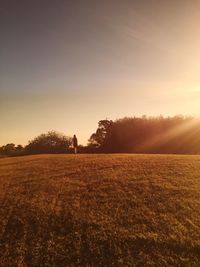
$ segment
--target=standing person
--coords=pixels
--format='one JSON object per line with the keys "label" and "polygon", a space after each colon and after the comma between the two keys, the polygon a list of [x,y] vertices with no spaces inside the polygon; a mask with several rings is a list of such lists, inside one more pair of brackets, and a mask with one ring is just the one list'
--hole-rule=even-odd
{"label": "standing person", "polygon": [[78,142],[76,135],[74,135],[72,140],[73,142],[74,153],[77,154]]}

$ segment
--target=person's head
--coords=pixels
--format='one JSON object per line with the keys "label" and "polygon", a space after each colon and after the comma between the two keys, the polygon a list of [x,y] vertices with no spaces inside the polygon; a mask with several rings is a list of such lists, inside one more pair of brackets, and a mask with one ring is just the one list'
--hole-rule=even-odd
{"label": "person's head", "polygon": [[76,138],[76,137],[75,133],[73,137]]}

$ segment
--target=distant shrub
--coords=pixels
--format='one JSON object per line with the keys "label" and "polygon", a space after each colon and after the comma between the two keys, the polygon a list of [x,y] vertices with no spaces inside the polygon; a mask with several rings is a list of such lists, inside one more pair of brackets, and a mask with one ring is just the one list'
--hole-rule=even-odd
{"label": "distant shrub", "polygon": [[0,155],[3,156],[15,156],[23,154],[24,150],[23,146],[21,145],[16,145],[18,146],[14,145],[16,144],[10,143],[5,145],[1,147],[0,148]]}

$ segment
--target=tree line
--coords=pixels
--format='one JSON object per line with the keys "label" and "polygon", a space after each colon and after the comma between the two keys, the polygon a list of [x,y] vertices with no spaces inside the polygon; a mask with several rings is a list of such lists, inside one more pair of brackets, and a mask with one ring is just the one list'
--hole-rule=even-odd
{"label": "tree line", "polygon": [[33,140],[29,141],[28,145],[24,146],[20,145],[16,145],[12,143],[4,145],[5,146],[0,147],[0,154],[3,156],[17,156],[21,155],[38,154],[47,154],[64,153],[68,153],[71,151],[72,139],[73,138],[63,135],[65,134],[58,133],[54,131],[51,131],[45,134],[42,134],[34,138]]}
{"label": "tree line", "polygon": [[117,153],[168,153],[191,154],[200,154],[200,120],[192,117],[188,117],[178,116],[165,118],[161,116],[157,117],[150,117],[142,116],[144,117],[123,118],[115,121],[107,120],[103,120],[99,121],[98,127],[95,133],[92,134],[89,141],[90,145],[97,148],[102,152]]}
{"label": "tree line", "polygon": [[[166,118],[161,116],[157,117],[144,117],[127,117],[113,121],[111,120],[100,120],[95,133],[90,136],[87,146],[79,146],[78,149],[79,153],[161,153],[194,154],[200,154],[200,120],[192,117],[175,116]],[[0,155],[12,156],[32,154],[50,153],[72,153],[72,138],[56,132],[52,131],[45,134],[42,134],[30,141],[27,146],[16,145],[11,143],[4,146],[0,147]]]}

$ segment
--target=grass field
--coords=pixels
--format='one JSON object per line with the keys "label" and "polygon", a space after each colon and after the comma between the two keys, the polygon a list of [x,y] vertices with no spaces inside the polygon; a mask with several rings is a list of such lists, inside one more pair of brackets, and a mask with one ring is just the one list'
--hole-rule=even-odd
{"label": "grass field", "polygon": [[140,155],[130,155],[43,155],[0,159],[0,202],[1,206],[0,221],[0,236],[1,240],[0,255],[0,267],[6,267],[38,267],[51,266],[55,267],[78,266],[88,267],[96,266],[200,266],[200,156]]}

